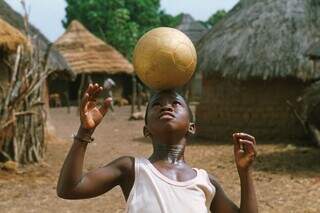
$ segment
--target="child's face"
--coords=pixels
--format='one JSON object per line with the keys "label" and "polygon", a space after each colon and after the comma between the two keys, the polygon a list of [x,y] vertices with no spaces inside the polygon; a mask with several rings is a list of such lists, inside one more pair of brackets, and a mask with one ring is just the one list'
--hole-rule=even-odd
{"label": "child's face", "polygon": [[150,101],[147,113],[145,129],[152,138],[164,136],[163,134],[169,134],[172,136],[182,137],[186,135],[190,129],[190,125],[194,125],[190,123],[189,109],[185,101],[180,95],[173,91],[163,91],[153,96]]}

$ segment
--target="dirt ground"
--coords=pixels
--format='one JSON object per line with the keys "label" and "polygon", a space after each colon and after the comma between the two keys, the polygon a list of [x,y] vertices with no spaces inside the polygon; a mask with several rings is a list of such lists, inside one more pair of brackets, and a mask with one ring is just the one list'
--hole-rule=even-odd
{"label": "dirt ground", "polygon": [[[54,126],[57,138],[51,136],[48,140],[46,155],[43,163],[34,166],[22,167],[16,172],[0,171],[0,212],[9,213],[39,212],[43,213],[50,212],[78,213],[115,212],[123,212],[125,207],[125,201],[118,186],[109,193],[93,199],[72,201],[60,199],[56,195],[56,185],[60,168],[71,144],[71,136],[77,129],[79,125],[79,120],[74,107],[69,115],[66,108],[56,108],[51,110],[51,121]],[[284,144],[258,141],[258,157],[254,166],[254,177],[260,212],[274,213],[272,212],[285,213],[298,212],[313,213],[320,212],[320,149]],[[148,157],[152,152],[150,142],[143,138],[142,133],[143,121],[128,121],[130,107],[115,108],[115,112],[108,115],[95,133],[95,142],[89,145],[84,167],[87,171],[103,165],[120,156],[124,155],[143,156]],[[239,180],[233,160],[233,151],[232,142],[216,143],[208,140],[192,139],[186,151],[186,160],[194,167],[203,168],[217,177],[228,195],[238,204],[240,197],[240,191]]]}

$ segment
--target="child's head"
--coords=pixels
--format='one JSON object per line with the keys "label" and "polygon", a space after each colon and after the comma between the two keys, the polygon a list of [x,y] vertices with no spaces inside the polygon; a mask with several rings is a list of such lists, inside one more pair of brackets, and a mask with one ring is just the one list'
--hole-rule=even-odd
{"label": "child's head", "polygon": [[190,108],[187,104],[183,97],[176,92],[172,90],[165,90],[167,91],[156,92],[150,99],[148,105],[146,109],[145,121],[144,134],[154,139],[154,138],[167,136],[179,139],[180,138],[185,137],[189,134],[194,134],[195,130],[195,126],[193,122],[193,116],[192,112]]}

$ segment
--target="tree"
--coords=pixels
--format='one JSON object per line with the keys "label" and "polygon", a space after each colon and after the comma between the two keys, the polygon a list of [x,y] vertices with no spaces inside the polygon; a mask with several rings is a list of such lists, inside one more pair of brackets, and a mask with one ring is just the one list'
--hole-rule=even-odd
{"label": "tree", "polygon": [[168,15],[163,11],[160,10],[160,0],[77,0],[66,0],[67,4],[66,13],[66,17],[62,24],[66,27],[74,19],[76,19],[83,23],[91,32],[113,46],[123,54],[130,59],[132,55],[133,49],[139,37],[152,28],[160,26],[171,26],[175,23],[176,19],[175,17]]}
{"label": "tree", "polygon": [[227,12],[224,10],[218,10],[217,12],[210,16],[208,20],[205,22],[204,23],[207,28],[210,28],[217,24],[220,20],[226,16]]}
{"label": "tree", "polygon": [[160,13],[160,21],[162,26],[175,27],[181,23],[182,18],[183,14],[181,13],[176,16],[173,16],[169,14],[165,14],[167,13],[163,10],[161,10]]}

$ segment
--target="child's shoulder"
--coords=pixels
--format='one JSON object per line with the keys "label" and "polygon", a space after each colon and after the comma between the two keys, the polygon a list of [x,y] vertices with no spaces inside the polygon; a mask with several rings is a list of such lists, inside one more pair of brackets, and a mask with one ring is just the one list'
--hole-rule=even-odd
{"label": "child's shoulder", "polygon": [[212,185],[216,187],[220,187],[219,180],[215,175],[211,173],[207,173],[208,175],[209,180]]}
{"label": "child's shoulder", "polygon": [[121,172],[127,173],[130,172],[134,171],[134,169],[135,157],[131,156],[122,156],[109,163],[112,165],[115,167],[116,167],[121,170]]}

